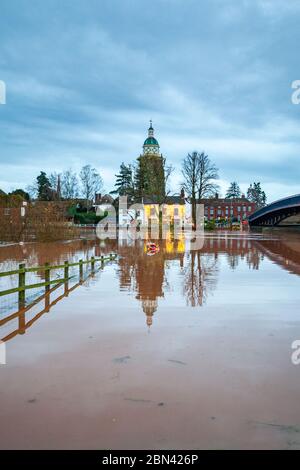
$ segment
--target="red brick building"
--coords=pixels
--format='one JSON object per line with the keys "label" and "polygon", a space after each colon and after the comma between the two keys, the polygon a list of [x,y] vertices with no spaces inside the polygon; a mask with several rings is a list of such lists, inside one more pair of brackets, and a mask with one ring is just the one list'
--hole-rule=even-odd
{"label": "red brick building", "polygon": [[219,198],[203,199],[200,201],[204,206],[204,213],[206,220],[214,220],[223,219],[228,220],[235,219],[239,221],[246,220],[256,209],[256,204],[250,201],[243,196],[238,199],[233,199]]}

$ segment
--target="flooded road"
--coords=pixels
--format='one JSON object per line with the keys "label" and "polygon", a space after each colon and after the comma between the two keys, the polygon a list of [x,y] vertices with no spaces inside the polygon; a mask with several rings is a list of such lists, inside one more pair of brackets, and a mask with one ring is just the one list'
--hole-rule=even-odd
{"label": "flooded road", "polygon": [[[125,240],[106,242],[92,241],[0,247],[0,271],[14,269],[25,260],[27,265],[60,264],[66,260],[75,261],[108,253],[118,253],[117,260],[109,262],[79,285],[75,274],[70,287],[77,286],[65,296],[63,285],[50,296],[58,301],[45,311],[43,301],[35,305],[25,315],[21,328],[20,315],[0,326],[0,339],[5,339],[7,364],[0,366],[0,449],[199,449],[300,448],[300,367],[291,363],[292,342],[300,338],[300,234],[279,233],[265,234],[221,233],[206,233],[203,249],[190,252],[187,240],[160,242],[160,252],[151,257],[147,255],[143,240],[130,243]],[[16,293],[0,298],[0,321],[17,311]],[[0,291],[14,286],[14,276],[0,279]],[[37,290],[30,293],[32,300],[41,293]],[[32,279],[43,276],[38,273]]]}

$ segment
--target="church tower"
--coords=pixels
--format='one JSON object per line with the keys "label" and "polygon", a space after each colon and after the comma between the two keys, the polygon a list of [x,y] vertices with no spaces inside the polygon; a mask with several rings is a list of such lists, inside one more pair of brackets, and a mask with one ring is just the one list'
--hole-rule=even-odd
{"label": "church tower", "polygon": [[150,120],[150,126],[148,130],[148,136],[144,143],[143,148],[143,153],[144,157],[145,155],[156,156],[161,157],[159,144],[155,137],[154,136],[154,130],[152,124],[152,120]]}
{"label": "church tower", "polygon": [[140,198],[147,197],[154,200],[154,202],[160,202],[165,195],[165,174],[164,172],[165,160],[160,151],[159,143],[154,136],[154,129],[152,125],[152,121],[150,119],[150,126],[148,130],[148,136],[144,142],[143,149],[143,153],[138,158],[138,168],[136,180],[136,184],[138,188]]}

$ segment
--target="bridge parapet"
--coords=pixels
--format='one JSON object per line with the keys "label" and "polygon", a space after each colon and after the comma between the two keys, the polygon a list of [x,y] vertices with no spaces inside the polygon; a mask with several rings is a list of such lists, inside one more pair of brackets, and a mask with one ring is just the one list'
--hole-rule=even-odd
{"label": "bridge parapet", "polygon": [[269,225],[274,226],[281,222],[288,217],[300,213],[300,194],[292,196],[278,200],[256,211],[252,214],[248,218],[250,226],[258,226]]}

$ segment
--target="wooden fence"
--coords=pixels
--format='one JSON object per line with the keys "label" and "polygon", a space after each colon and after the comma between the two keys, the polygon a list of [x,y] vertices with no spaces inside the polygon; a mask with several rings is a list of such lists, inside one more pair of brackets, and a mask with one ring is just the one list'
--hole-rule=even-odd
{"label": "wooden fence", "polygon": [[[5,272],[0,272],[0,278],[14,275],[18,276],[18,286],[7,290],[0,291],[0,297],[15,293],[18,293],[18,297],[19,309],[24,308],[26,301],[26,291],[35,288],[45,287],[45,295],[50,291],[51,284],[55,286],[68,283],[69,280],[76,275],[69,276],[69,268],[72,267],[78,266],[79,270],[79,279],[83,281],[83,271],[84,265],[91,265],[91,273],[95,272],[95,265],[100,262],[102,266],[105,261],[115,259],[117,255],[115,254],[111,254],[106,257],[102,256],[99,258],[92,257],[86,260],[80,260],[77,262],[71,262],[65,261],[64,264],[53,266],[48,263],[42,266],[30,267],[26,267],[25,264],[20,264],[18,269]],[[45,281],[32,284],[26,284],[26,273],[30,273],[33,272],[44,272]],[[63,277],[51,280],[51,276],[50,275],[52,270],[57,270],[62,268],[63,272]]]}
{"label": "wooden fence", "polygon": [[[10,340],[17,335],[23,335],[26,331],[29,328],[54,306],[64,298],[67,297],[85,281],[88,279],[93,277],[97,271],[95,264],[100,261],[100,269],[103,269],[105,260],[112,260],[116,258],[116,255],[109,255],[108,257],[94,258],[84,261],[81,260],[77,263],[69,263],[65,262],[64,265],[56,266],[50,266],[47,264],[41,267],[37,267],[38,270],[46,268],[48,270],[62,268],[65,270],[71,266],[79,266],[79,281],[70,287],[68,280],[75,276],[66,276],[62,279],[56,280],[57,284],[50,288],[49,280],[39,284],[45,285],[45,292],[28,305],[19,306],[19,310],[11,314],[0,320],[0,328],[6,325],[13,320],[18,320],[18,326],[9,333],[2,337],[1,341],[5,342]],[[26,315],[33,307],[37,305],[44,301],[44,306],[34,317],[26,321]],[[13,273],[18,275],[33,271],[33,268],[29,268],[27,272],[25,267],[18,270],[12,271],[8,273],[0,273],[0,275],[9,275]],[[64,292],[53,300],[49,297],[64,283]],[[83,270],[82,266],[85,264],[91,264],[91,270],[83,280]],[[15,290],[14,290],[14,292],[20,292]]]}

